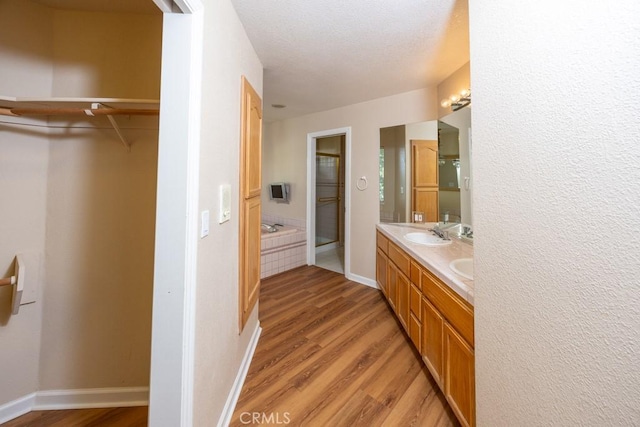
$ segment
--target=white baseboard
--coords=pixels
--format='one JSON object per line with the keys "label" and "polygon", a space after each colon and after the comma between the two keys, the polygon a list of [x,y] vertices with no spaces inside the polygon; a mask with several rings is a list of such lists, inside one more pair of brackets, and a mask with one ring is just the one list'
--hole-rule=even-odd
{"label": "white baseboard", "polygon": [[144,406],[148,405],[149,397],[149,387],[123,387],[121,388],[104,388],[57,390],[46,390],[29,394],[0,406],[0,424],[25,414],[33,410],[58,410],[75,409]]}
{"label": "white baseboard", "polygon": [[363,276],[352,274],[354,273],[350,273],[346,275],[347,279],[367,286],[371,287],[375,289],[379,289],[379,288],[376,281]]}
{"label": "white baseboard", "polygon": [[219,427],[224,427],[229,426],[235,408],[252,360],[262,329],[258,323],[253,333],[247,349],[244,356],[235,380],[224,407],[220,418],[217,425]]}
{"label": "white baseboard", "polygon": [[32,393],[9,402],[0,406],[0,424],[4,423],[27,413],[31,411],[33,407],[35,401],[36,393]]}
{"label": "white baseboard", "polygon": [[47,410],[70,409],[122,407],[141,406],[148,405],[149,399],[149,387],[124,387],[122,388],[105,388],[58,390],[49,390],[37,392],[33,410]]}

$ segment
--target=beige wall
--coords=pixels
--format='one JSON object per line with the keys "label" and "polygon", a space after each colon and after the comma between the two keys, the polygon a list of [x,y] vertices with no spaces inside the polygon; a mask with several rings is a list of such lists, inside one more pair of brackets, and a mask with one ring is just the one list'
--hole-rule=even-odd
{"label": "beige wall", "polygon": [[[5,124],[9,122],[24,123],[30,121],[0,115],[0,149],[0,192],[4,205],[0,212],[0,277],[6,277],[14,274],[14,256],[18,253],[23,253],[28,268],[25,286],[35,289],[37,294],[35,303],[21,307],[18,315],[11,315],[12,288],[7,286],[0,288],[0,370],[0,406],[34,391],[38,388],[42,305],[41,293],[44,269],[48,155],[49,144],[46,129],[41,130]],[[51,41],[51,13],[45,9],[33,6],[30,2],[0,1],[0,95],[49,95],[51,90],[52,70],[50,58],[52,46]]]}
{"label": "beige wall", "polygon": [[437,88],[438,104],[438,117],[439,119],[450,114],[451,110],[450,106],[446,108],[441,105],[442,100],[447,99],[452,95],[459,94],[462,90],[471,89],[470,72],[470,62],[468,62],[455,71],[439,84]]}
{"label": "beige wall", "polygon": [[[87,121],[53,118],[48,127],[13,127],[7,132],[0,132],[0,162],[10,164],[0,174],[2,194],[16,194],[17,208],[0,212],[0,224],[11,225],[10,236],[1,227],[0,252],[1,269],[8,271],[13,253],[20,250],[28,254],[28,280],[36,280],[42,296],[33,304],[26,306],[4,326],[0,320],[3,348],[0,375],[9,386],[0,388],[0,404],[37,390],[103,387],[148,386],[157,149],[157,118],[117,119],[134,148],[128,154],[105,119]],[[0,5],[1,69],[0,94],[14,96],[111,96],[157,98],[159,77],[159,62],[161,18],[56,11],[24,1],[2,1]],[[5,315],[6,294],[0,294],[0,317]],[[126,31],[125,26],[136,27],[134,32]],[[37,120],[38,124],[47,126],[46,120]],[[70,129],[85,125],[90,129]],[[122,64],[135,64],[134,69]]]}
{"label": "beige wall", "polygon": [[[241,75],[245,75],[256,91],[262,95],[262,67],[230,2],[207,0],[205,6],[203,83],[202,94],[202,140],[200,150],[200,210],[209,209],[211,213],[210,235],[199,241],[198,250],[194,385],[194,425],[203,426],[214,425],[219,418],[240,367],[251,337],[258,324],[257,304],[242,333],[238,335],[238,289],[239,177],[240,94]],[[223,225],[217,222],[219,188],[221,184],[231,184],[231,220]]]}
{"label": "beige wall", "polygon": [[637,100],[640,95],[638,20],[640,3],[634,0],[615,2],[524,2],[471,0],[469,5],[473,96],[474,178],[474,247],[477,426],[635,426],[640,421],[640,242],[635,232],[640,229],[640,122]]}
{"label": "beige wall", "polygon": [[[308,133],[350,126],[352,130],[351,173],[350,179],[351,191],[351,273],[373,280],[375,276],[375,249],[375,225],[379,220],[378,173],[378,159],[380,136],[380,128],[402,124],[435,119],[437,114],[436,88],[426,88],[292,119],[266,124],[263,154],[263,181],[282,180],[291,182],[294,195],[289,205],[276,205],[264,203],[267,198],[263,197],[264,211],[271,214],[298,219],[306,219],[306,142]],[[355,188],[356,179],[365,175],[370,183],[364,192]]]}

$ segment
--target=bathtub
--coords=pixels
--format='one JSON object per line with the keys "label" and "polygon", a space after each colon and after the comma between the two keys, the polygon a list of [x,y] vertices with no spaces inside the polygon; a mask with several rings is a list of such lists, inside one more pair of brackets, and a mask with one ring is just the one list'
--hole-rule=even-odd
{"label": "bathtub", "polygon": [[292,226],[287,225],[283,226],[277,226],[278,231],[269,233],[267,230],[262,229],[261,240],[261,278],[268,277],[306,264],[306,231]]}
{"label": "bathtub", "polygon": [[276,226],[277,230],[276,232],[270,232],[263,228],[261,228],[261,239],[269,239],[279,237],[290,234],[295,233],[299,230],[292,226],[284,226]]}

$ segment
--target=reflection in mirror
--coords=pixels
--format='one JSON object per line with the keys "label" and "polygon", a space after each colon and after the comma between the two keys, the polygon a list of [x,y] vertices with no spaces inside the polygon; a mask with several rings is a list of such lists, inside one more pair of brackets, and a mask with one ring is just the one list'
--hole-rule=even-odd
{"label": "reflection in mirror", "polygon": [[[440,120],[394,126],[380,129],[380,181],[380,222],[413,222],[412,211],[430,210],[422,205],[425,194],[429,194],[429,203],[436,203],[431,218],[423,217],[423,221],[472,224],[471,209],[471,164],[470,160],[471,140],[471,112],[469,107],[449,114]],[[424,156],[438,163],[422,165],[420,160],[416,166],[421,171],[416,175],[412,169],[412,164],[418,159],[412,158],[412,147],[420,141],[437,141],[437,156]],[[425,170],[434,166],[438,171],[437,183],[429,184],[425,187],[415,186],[415,177],[422,175]]]}

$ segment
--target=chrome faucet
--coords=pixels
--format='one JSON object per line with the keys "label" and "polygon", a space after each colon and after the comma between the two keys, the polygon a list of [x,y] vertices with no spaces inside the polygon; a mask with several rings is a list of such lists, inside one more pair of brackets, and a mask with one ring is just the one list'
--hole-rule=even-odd
{"label": "chrome faucet", "polygon": [[441,238],[445,240],[449,240],[449,232],[447,231],[441,230],[437,224],[429,231],[431,231],[436,235]]}
{"label": "chrome faucet", "polygon": [[261,225],[262,229],[263,227],[267,232],[272,233],[277,231],[277,229],[276,227],[266,223],[262,223]]}

